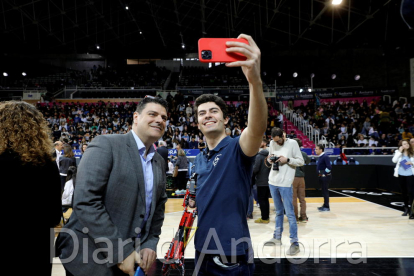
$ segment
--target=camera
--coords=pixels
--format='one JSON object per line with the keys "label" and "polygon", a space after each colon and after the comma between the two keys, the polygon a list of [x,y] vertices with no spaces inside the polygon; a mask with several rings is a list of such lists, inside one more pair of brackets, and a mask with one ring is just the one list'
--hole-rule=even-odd
{"label": "camera", "polygon": [[272,166],[272,170],[280,171],[279,170],[279,163],[275,161],[277,160],[281,157],[273,156],[271,156],[270,159],[273,163],[274,162]]}
{"label": "camera", "polygon": [[212,59],[212,52],[209,50],[204,50],[202,51],[201,52],[202,58],[208,60]]}

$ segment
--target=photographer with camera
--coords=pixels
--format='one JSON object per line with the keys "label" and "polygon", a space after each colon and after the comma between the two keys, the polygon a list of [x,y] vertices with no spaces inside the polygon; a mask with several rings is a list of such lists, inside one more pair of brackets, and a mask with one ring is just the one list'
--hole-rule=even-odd
{"label": "photographer with camera", "polygon": [[270,142],[269,149],[269,155],[266,160],[267,164],[271,164],[271,169],[269,175],[269,186],[276,210],[276,224],[273,238],[265,243],[264,245],[282,245],[281,239],[283,230],[283,224],[284,210],[288,218],[289,224],[290,239],[291,245],[289,249],[286,253],[288,255],[295,255],[300,252],[297,234],[297,224],[294,211],[293,202],[293,192],[292,185],[295,177],[296,167],[303,166],[304,162],[298,143],[294,140],[284,137],[283,132],[280,128],[273,128],[271,132],[272,141]]}

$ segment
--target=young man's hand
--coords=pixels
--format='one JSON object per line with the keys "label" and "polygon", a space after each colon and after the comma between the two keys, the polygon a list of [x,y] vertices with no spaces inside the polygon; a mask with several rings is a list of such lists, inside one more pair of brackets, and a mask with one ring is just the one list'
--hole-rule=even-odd
{"label": "young man's hand", "polygon": [[238,35],[238,39],[244,38],[248,41],[249,45],[239,42],[234,41],[230,41],[226,42],[226,46],[231,46],[225,50],[228,52],[235,52],[240,53],[246,56],[248,58],[244,61],[239,61],[228,63],[227,62],[226,66],[231,67],[242,67],[242,70],[247,79],[249,84],[256,85],[261,85],[262,83],[260,73],[260,64],[261,54],[260,50],[251,36],[243,34]]}

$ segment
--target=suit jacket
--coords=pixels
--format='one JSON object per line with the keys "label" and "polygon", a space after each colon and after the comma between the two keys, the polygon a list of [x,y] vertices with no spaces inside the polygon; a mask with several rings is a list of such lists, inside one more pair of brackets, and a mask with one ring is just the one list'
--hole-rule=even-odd
{"label": "suit jacket", "polygon": [[157,152],[162,156],[165,162],[165,171],[168,171],[168,149],[164,146],[157,148]]}
{"label": "suit jacket", "polygon": [[[132,132],[124,135],[112,135],[98,136],[88,147],[78,167],[76,186],[74,194],[74,204],[72,216],[64,228],[71,231],[59,235],[56,242],[57,253],[66,269],[75,275],[80,276],[98,275],[111,276],[120,273],[116,264],[120,263],[134,251],[134,241],[140,231],[145,214],[145,185],[141,162],[137,145]],[[165,166],[164,161],[160,155],[155,153],[152,163],[154,181],[152,202],[150,214],[140,239],[140,248],[150,248],[155,252],[164,218],[165,203],[167,199],[165,188],[166,179],[164,170]],[[77,244],[79,245],[77,253],[70,262],[66,261],[76,248]],[[96,262],[93,257],[94,251],[100,261]],[[74,236],[78,239],[80,243],[74,243]],[[112,246],[114,250],[108,250],[108,243]],[[96,241],[100,238],[104,238],[103,242]],[[86,265],[84,259],[88,260]]]}

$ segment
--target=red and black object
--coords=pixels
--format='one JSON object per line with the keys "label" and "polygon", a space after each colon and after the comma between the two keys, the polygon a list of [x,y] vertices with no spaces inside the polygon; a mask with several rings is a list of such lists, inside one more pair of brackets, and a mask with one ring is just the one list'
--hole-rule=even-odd
{"label": "red and black object", "polygon": [[179,270],[182,276],[184,276],[185,271],[184,266],[184,253],[191,236],[190,235],[192,228],[193,223],[197,213],[196,207],[192,212],[188,211],[190,198],[195,201],[195,190],[190,187],[186,192],[183,203],[184,211],[177,231],[175,237],[174,237],[166,254],[164,262],[162,269],[162,275],[168,275],[171,269]]}

